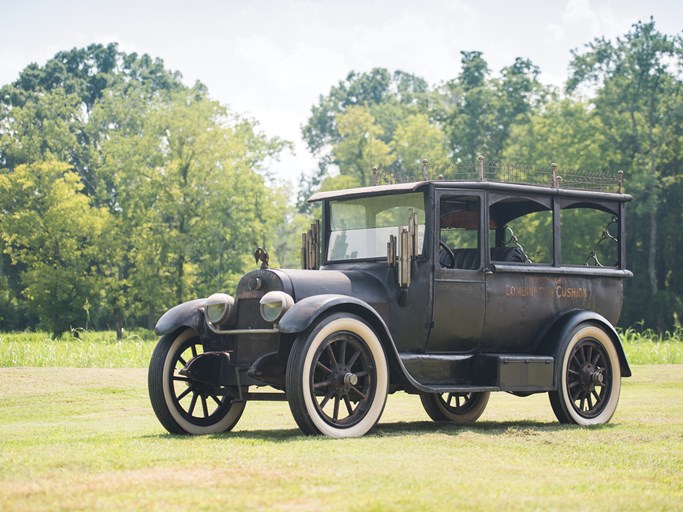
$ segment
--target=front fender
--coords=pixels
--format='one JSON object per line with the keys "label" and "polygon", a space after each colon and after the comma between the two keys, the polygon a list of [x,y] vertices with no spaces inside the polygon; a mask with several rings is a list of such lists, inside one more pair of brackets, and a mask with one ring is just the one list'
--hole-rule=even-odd
{"label": "front fender", "polygon": [[592,311],[584,310],[574,310],[566,313],[556,320],[548,332],[542,336],[539,352],[548,355],[555,357],[556,361],[560,360],[560,355],[558,351],[563,341],[574,328],[581,323],[588,322],[599,324],[611,338],[614,344],[620,363],[622,377],[630,377],[632,373],[629,365],[618,334],[610,322],[602,316]]}
{"label": "front fender", "polygon": [[189,301],[178,305],[172,308],[162,315],[155,327],[155,334],[160,335],[168,334],[182,327],[188,327],[198,331],[203,318],[199,308],[205,305],[206,298],[202,298]]}
{"label": "front fender", "polygon": [[[290,310],[286,312],[279,323],[279,328],[280,332],[290,334],[296,334],[302,332],[312,325],[316,319],[327,311],[339,306],[351,306],[352,309],[362,308],[366,314],[374,316],[377,321],[384,325],[383,321],[377,312],[367,303],[357,298],[345,295],[335,294],[324,294],[307,297],[294,304]],[[389,332],[385,325],[385,333]]]}
{"label": "front fender", "polygon": [[305,331],[325,313],[334,310],[343,310],[361,317],[368,321],[383,341],[385,352],[394,371],[398,371],[409,386],[419,391],[427,393],[433,393],[434,389],[423,385],[413,378],[404,365],[386,323],[371,305],[357,298],[345,295],[333,294],[324,294],[305,298],[296,303],[282,318],[279,324],[280,333],[293,334],[298,334]]}

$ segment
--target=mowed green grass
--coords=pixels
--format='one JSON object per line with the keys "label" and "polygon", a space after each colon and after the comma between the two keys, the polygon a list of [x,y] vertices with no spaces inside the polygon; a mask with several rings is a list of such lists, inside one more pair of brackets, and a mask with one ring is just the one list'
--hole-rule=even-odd
{"label": "mowed green grass", "polygon": [[285,402],[250,402],[233,433],[205,437],[169,436],[157,421],[148,402],[145,369],[0,368],[0,510],[159,510],[164,511],[187,510],[353,510],[682,510],[683,504],[683,365],[634,365],[634,378],[624,379],[620,405],[611,423],[594,429],[558,425],[544,394],[523,398],[494,393],[481,421],[465,428],[429,422],[417,397],[400,393],[390,396],[380,424],[364,438],[341,440],[301,436]]}

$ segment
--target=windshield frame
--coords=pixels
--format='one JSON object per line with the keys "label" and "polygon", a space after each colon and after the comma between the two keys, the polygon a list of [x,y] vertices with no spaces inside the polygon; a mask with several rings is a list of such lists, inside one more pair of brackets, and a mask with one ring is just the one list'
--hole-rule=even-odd
{"label": "windshield frame", "polygon": [[[333,235],[339,231],[332,231],[333,221],[332,214],[332,203],[338,203],[347,202],[351,203],[366,200],[372,201],[373,199],[380,200],[393,196],[421,195],[423,200],[419,202],[421,211],[421,220],[418,224],[421,237],[420,252],[418,256],[418,260],[426,259],[429,245],[428,239],[429,225],[432,216],[427,206],[429,195],[427,189],[398,191],[390,193],[376,194],[371,194],[346,198],[332,198],[324,200],[323,214],[324,236],[322,260],[324,264],[339,264],[363,262],[372,262],[387,261],[386,249],[376,256],[336,259],[332,258]],[[395,229],[397,234],[400,225],[407,227],[408,219],[407,214],[405,220],[397,226],[384,226],[364,229]],[[386,247],[387,239],[382,247]],[[389,211],[385,209],[377,212]]]}

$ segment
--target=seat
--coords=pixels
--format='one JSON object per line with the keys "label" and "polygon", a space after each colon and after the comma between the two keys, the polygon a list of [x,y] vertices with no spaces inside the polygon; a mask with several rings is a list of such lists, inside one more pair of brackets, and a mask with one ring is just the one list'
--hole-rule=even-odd
{"label": "seat", "polygon": [[519,247],[515,246],[504,246],[498,247],[491,248],[491,261],[508,262],[519,262],[523,263],[526,262],[526,258],[523,252]]}
{"label": "seat", "polygon": [[479,253],[478,249],[454,249],[453,254],[456,260],[452,261],[452,259],[448,252],[442,248],[439,253],[439,261],[441,266],[445,268],[466,269],[475,270],[479,268]]}
{"label": "seat", "polygon": [[[454,249],[453,254],[456,260],[451,263],[451,258],[447,251],[442,248],[439,254],[439,262],[442,267],[459,269],[474,270],[479,269],[479,250],[474,248],[460,249]],[[527,261],[523,252],[520,248],[515,246],[509,247],[504,246],[491,248],[491,261],[504,262],[516,262],[523,263]]]}
{"label": "seat", "polygon": [[454,268],[463,269],[475,270],[479,268],[479,249],[473,249],[469,248],[467,249],[458,249],[453,251],[455,256],[455,261]]}

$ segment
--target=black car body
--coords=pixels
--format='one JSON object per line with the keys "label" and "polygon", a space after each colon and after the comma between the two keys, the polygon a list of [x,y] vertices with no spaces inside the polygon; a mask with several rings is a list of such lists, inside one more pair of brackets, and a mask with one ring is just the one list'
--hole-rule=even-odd
{"label": "black car body", "polygon": [[[403,391],[418,394],[428,415],[437,421],[470,422],[482,415],[491,391],[506,391],[523,396],[548,391],[553,410],[561,422],[588,425],[608,422],[617,407],[621,378],[632,374],[614,326],[621,312],[624,279],[631,276],[625,265],[625,205],[632,197],[624,194],[481,181],[461,182],[428,181],[314,194],[310,201],[322,201],[322,223],[303,236],[301,270],[271,269],[266,265],[241,277],[234,298],[220,293],[174,307],[160,319],[155,330],[163,335],[150,364],[149,385],[153,407],[161,423],[171,432],[197,434],[229,430],[237,423],[247,401],[286,399],[302,432],[340,437],[363,435],[379,421],[388,393]],[[257,386],[270,386],[275,392],[249,392]]]}

